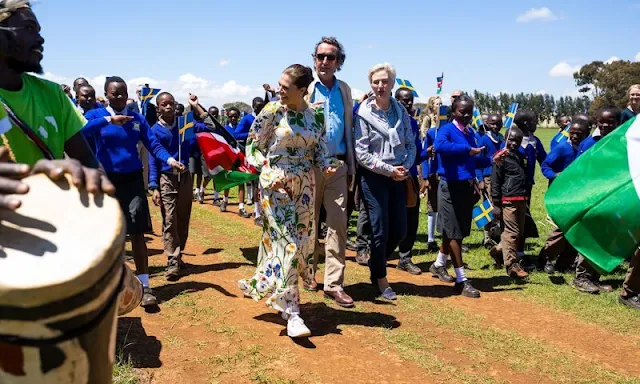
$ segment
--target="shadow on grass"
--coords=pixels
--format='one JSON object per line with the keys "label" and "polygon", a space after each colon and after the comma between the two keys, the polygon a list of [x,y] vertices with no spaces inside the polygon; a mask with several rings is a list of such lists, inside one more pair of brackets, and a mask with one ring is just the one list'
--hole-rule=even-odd
{"label": "shadow on grass", "polygon": [[246,260],[250,261],[253,265],[257,265],[258,251],[258,246],[254,246],[256,247],[244,248],[240,248],[242,255]]}
{"label": "shadow on grass", "polygon": [[223,249],[217,248],[210,248],[203,252],[203,255],[209,255],[218,253],[222,251],[223,251]]}
{"label": "shadow on grass", "polygon": [[170,283],[162,286],[156,287],[152,290],[160,303],[165,303],[171,300],[177,296],[186,293],[192,293],[206,290],[207,289],[214,289],[228,297],[237,297],[236,295],[231,293],[224,288],[216,284],[200,282],[180,282],[176,283]]}
{"label": "shadow on grass", "polygon": [[135,368],[158,368],[162,366],[160,358],[160,353],[162,349],[162,344],[156,337],[147,335],[142,325],[140,317],[119,317],[117,324],[117,332],[116,345],[117,355],[121,356],[122,361],[129,362]]}
{"label": "shadow on grass", "polygon": [[[301,315],[305,319],[305,323],[312,333],[311,338],[324,336],[332,334],[341,335],[343,331],[337,327],[341,325],[354,326],[375,327],[393,329],[402,326],[395,316],[374,312],[360,312],[338,309],[328,306],[324,303],[308,303],[301,305]],[[281,336],[286,336],[286,329],[287,321],[282,319],[280,315],[276,313],[267,313],[255,317],[256,320],[268,322],[281,325],[285,328],[280,333]],[[312,342],[304,342],[303,338],[296,343],[306,348],[315,348]]]}

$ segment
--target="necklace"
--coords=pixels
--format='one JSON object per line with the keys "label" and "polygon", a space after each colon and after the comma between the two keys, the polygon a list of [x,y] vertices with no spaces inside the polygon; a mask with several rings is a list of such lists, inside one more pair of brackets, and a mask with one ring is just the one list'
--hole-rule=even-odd
{"label": "necklace", "polygon": [[10,158],[15,164],[16,162],[16,158],[12,148],[11,147],[8,139],[5,133],[0,136],[2,139],[4,147],[8,149]]}

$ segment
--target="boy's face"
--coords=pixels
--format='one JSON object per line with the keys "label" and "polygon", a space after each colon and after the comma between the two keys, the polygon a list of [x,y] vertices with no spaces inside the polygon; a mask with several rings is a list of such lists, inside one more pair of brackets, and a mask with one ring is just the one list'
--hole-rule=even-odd
{"label": "boy's face", "polygon": [[578,145],[587,135],[588,131],[586,127],[582,125],[578,124],[572,124],[569,130],[569,139],[574,146]]}
{"label": "boy's face", "polygon": [[519,133],[515,134],[510,134],[507,141],[507,147],[510,152],[513,152],[518,151],[523,139],[523,136]]}
{"label": "boy's face", "polygon": [[619,123],[613,113],[607,111],[602,113],[599,117],[597,123],[599,129],[603,137],[618,127]]}
{"label": "boy's face", "polygon": [[490,115],[487,120],[486,124],[488,128],[488,129],[495,133],[499,133],[503,125],[502,120],[498,115]]}

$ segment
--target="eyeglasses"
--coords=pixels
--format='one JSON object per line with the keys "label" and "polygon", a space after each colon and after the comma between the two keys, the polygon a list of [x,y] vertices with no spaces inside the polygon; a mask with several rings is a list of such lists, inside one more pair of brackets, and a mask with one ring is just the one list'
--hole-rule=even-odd
{"label": "eyeglasses", "polygon": [[332,54],[316,54],[314,55],[317,60],[321,62],[325,60],[325,58],[329,61],[335,61],[337,57],[336,55]]}

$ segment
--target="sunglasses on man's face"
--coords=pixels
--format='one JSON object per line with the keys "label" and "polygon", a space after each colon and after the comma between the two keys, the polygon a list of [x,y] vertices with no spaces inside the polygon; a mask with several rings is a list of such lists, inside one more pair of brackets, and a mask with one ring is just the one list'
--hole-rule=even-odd
{"label": "sunglasses on man's face", "polygon": [[315,56],[317,60],[321,62],[325,60],[325,58],[329,61],[335,61],[337,57],[333,54],[316,54]]}

